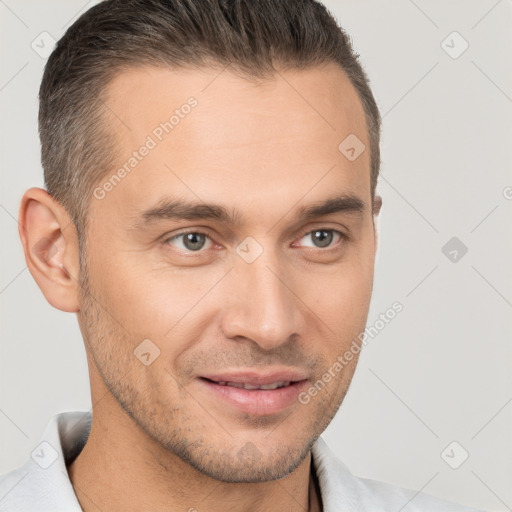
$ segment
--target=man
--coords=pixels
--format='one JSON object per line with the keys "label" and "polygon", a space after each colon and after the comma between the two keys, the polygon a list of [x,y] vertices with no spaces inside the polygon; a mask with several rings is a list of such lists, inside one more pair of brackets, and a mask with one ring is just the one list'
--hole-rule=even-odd
{"label": "man", "polygon": [[340,358],[364,332],[372,289],[377,236],[374,223],[382,204],[375,192],[379,168],[380,115],[366,78],[345,34],[321,4],[313,1],[109,0],[92,7],[69,28],[48,60],[40,90],[40,134],[47,191],[33,187],[24,194],[20,209],[20,235],[31,274],[52,306],[77,315],[88,358],[93,408],[92,414],[66,413],[54,417],[28,463],[0,479],[0,510],[88,511],[213,511],[470,510],[408,489],[354,477],[320,438],[344,399],[357,365],[359,349],[352,358]]}

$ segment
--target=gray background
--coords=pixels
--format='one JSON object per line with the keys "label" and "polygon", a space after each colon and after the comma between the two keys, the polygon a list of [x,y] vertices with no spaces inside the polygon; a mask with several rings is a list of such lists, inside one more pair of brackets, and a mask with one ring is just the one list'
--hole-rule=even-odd
{"label": "gray background", "polygon": [[[428,0],[331,0],[325,2],[348,31],[368,73],[383,117],[382,172],[378,189],[384,201],[379,223],[380,239],[373,296],[368,321],[369,326],[397,300],[405,307],[364,349],[353,384],[340,411],[323,436],[334,451],[355,474],[419,490],[458,502],[494,511],[512,509],[512,374],[511,370],[512,248],[511,232],[512,201],[511,147],[512,135],[512,5],[510,1]],[[1,134],[1,185],[0,204],[1,252],[0,299],[1,303],[0,474],[21,464],[37,444],[50,417],[59,411],[90,409],[86,356],[75,316],[54,309],[46,301],[26,267],[16,223],[21,195],[29,186],[43,186],[37,130],[37,94],[45,59],[31,47],[33,40],[41,46],[42,31],[58,39],[77,16],[95,3],[71,0],[35,1],[0,0],[1,73],[0,82]],[[442,248],[453,236],[458,238],[457,260]],[[462,39],[449,35],[456,30],[470,47],[456,59],[452,57],[464,47]],[[440,454],[453,440],[458,443],[446,458]],[[456,469],[449,467],[460,461],[465,449],[470,457]],[[462,257],[461,242],[469,251]]]}

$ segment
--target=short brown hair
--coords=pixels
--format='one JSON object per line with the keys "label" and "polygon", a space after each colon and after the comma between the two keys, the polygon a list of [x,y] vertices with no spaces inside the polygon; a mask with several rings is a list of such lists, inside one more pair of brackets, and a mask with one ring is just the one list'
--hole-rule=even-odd
{"label": "short brown hair", "polygon": [[370,145],[371,176],[371,195],[373,200],[380,166],[380,134],[381,118],[366,75],[347,35],[324,5],[315,0],[106,0],[90,8],[70,26],[47,61],[40,89],[39,130],[41,142],[41,156],[47,192],[65,207],[76,226],[81,248],[84,243],[87,226],[87,210],[93,187],[116,166],[116,147],[113,130],[109,133],[104,117],[107,107],[103,99],[106,86],[123,69],[146,65],[199,69],[211,65],[229,66],[247,78],[268,78],[275,75],[275,69],[303,69],[329,62],[337,62],[345,72],[358,93],[364,109]]}

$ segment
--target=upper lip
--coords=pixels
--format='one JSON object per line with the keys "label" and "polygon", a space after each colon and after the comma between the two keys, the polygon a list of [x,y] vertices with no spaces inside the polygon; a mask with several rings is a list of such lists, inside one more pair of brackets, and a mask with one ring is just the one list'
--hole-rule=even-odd
{"label": "upper lip", "polygon": [[200,377],[219,382],[231,382],[242,383],[257,386],[267,385],[279,382],[295,382],[307,379],[307,375],[304,371],[293,369],[284,369],[280,370],[269,370],[262,372],[244,370],[232,371],[220,373],[216,373],[201,375]]}

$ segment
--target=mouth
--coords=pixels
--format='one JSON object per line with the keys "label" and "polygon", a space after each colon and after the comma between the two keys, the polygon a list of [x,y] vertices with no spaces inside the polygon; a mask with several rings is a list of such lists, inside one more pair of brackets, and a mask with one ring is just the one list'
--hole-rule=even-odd
{"label": "mouth", "polygon": [[205,378],[204,379],[215,384],[222,386],[227,386],[234,387],[239,389],[252,390],[273,390],[288,386],[296,383],[292,381],[280,381],[267,384],[257,385],[252,384],[244,382],[224,381],[217,381]]}
{"label": "mouth", "polygon": [[308,378],[304,373],[292,371],[285,371],[263,374],[259,374],[243,372],[219,375],[200,376],[197,380],[210,397],[221,406],[222,410],[226,411],[226,405],[232,410],[252,415],[267,416],[280,413],[298,403],[298,394],[307,387]]}

